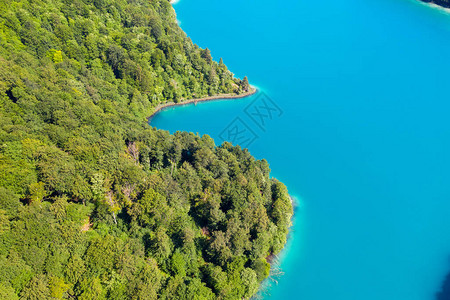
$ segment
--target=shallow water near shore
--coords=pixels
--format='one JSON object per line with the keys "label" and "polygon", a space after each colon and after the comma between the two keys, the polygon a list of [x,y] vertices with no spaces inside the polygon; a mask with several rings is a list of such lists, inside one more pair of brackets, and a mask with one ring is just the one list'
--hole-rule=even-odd
{"label": "shallow water near shore", "polygon": [[[200,47],[209,47],[215,59],[224,58],[225,63],[239,78],[245,75],[261,90],[258,94],[244,99],[210,102],[167,109],[153,117],[150,125],[171,131],[183,130],[212,135],[218,145],[223,138],[231,138],[229,129],[238,124],[250,130],[242,143],[252,142],[248,148],[258,158],[266,158],[271,166],[273,176],[286,183],[291,194],[299,200],[290,241],[282,257],[283,276],[266,291],[265,299],[344,300],[433,300],[450,268],[450,91],[448,82],[450,78],[450,13],[408,0],[274,1],[232,0],[228,1],[182,0],[175,6],[182,28]],[[272,119],[266,118],[262,126],[260,118],[247,114],[263,97],[273,109]]]}

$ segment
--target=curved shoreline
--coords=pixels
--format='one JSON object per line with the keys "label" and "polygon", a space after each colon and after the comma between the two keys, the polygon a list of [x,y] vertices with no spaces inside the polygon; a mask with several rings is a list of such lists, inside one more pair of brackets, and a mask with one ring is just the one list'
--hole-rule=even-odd
{"label": "curved shoreline", "polygon": [[252,95],[256,93],[257,89],[253,87],[252,86],[251,90],[242,94],[217,94],[219,95],[191,99],[176,103],[174,102],[170,102],[162,104],[160,104],[156,106],[154,111],[147,119],[148,122],[157,114],[163,110],[170,107],[181,106],[182,106],[194,103],[195,104],[199,102],[204,102],[217,100],[228,99],[238,99],[247,97]]}
{"label": "curved shoreline", "polygon": [[421,1],[428,4],[432,6],[437,6],[443,8],[448,11],[450,8],[450,1],[436,0],[419,0]]}

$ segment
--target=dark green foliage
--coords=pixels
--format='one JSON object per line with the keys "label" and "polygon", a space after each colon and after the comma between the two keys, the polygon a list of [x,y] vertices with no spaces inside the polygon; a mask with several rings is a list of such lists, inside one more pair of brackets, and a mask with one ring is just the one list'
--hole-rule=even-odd
{"label": "dark green foliage", "polygon": [[174,11],[167,0],[135,1],[113,0],[33,0],[11,1],[0,0],[0,299],[216,299],[235,299],[250,298],[271,269],[265,258],[281,250],[286,240],[292,209],[285,186],[269,176],[269,167],[265,160],[257,161],[245,150],[227,143],[217,147],[211,137],[179,132],[172,134],[149,127],[145,119],[159,103],[222,93],[237,93],[249,90],[248,80],[235,80],[222,61],[215,63],[208,49],[200,49],[189,40],[176,23]]}

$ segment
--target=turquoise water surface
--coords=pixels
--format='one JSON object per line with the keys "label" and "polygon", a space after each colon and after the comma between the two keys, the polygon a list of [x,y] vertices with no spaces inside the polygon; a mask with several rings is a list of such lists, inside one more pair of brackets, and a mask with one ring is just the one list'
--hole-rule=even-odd
{"label": "turquoise water surface", "polygon": [[[222,57],[229,68],[239,77],[248,75],[250,82],[261,89],[258,95],[240,100],[209,102],[166,110],[152,118],[151,125],[171,131],[183,130],[212,135],[219,144],[223,138],[229,139],[230,126],[244,126],[252,139],[240,139],[242,144],[254,140],[248,147],[257,158],[266,158],[270,163],[273,175],[284,182],[298,202],[291,237],[282,258],[282,268],[285,273],[266,293],[266,299],[347,300],[433,300],[450,268],[450,129],[450,14],[409,0],[328,0],[318,1],[182,0],[175,6],[181,26],[200,47],[209,47],[216,61]],[[255,106],[260,107],[263,92],[267,96],[266,103],[275,107],[270,118],[252,120],[248,114]]]}

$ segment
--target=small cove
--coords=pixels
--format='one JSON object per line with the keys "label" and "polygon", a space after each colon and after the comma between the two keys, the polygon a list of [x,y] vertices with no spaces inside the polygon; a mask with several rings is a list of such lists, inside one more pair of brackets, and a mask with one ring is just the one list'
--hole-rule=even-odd
{"label": "small cove", "polygon": [[[156,115],[151,122],[153,126],[171,131],[184,130],[210,135],[220,144],[221,133],[238,117],[258,136],[249,146],[252,155],[269,160],[273,176],[286,183],[290,191],[299,201],[290,240],[281,264],[284,274],[268,292],[267,299],[356,299],[399,299],[418,300],[435,299],[449,270],[450,240],[450,136],[448,79],[450,75],[450,62],[446,56],[450,51],[450,14],[409,0],[388,0],[300,2],[238,1],[224,2],[199,0],[181,0],[175,7],[182,27],[199,46],[210,48],[215,59],[223,58],[228,67],[240,77],[249,76],[250,82],[259,87],[261,93],[242,99],[203,103],[167,109]],[[244,111],[262,92],[282,110],[281,116],[268,120],[262,129]]]}

